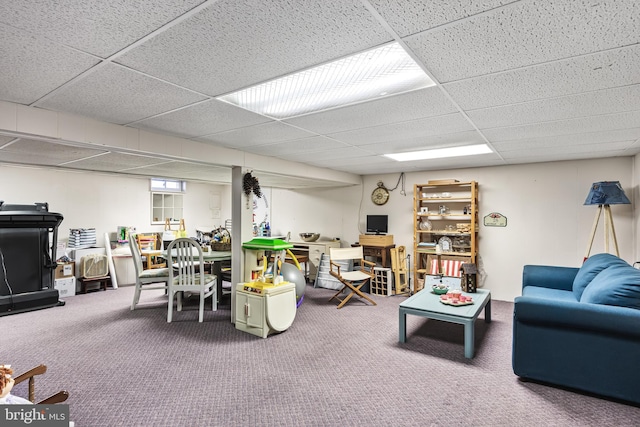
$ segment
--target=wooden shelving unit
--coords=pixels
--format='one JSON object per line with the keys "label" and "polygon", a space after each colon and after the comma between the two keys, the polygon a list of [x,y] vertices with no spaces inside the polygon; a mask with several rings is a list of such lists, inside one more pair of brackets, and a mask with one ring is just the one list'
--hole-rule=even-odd
{"label": "wooden shelving unit", "polygon": [[[424,283],[425,276],[429,274],[431,263],[433,259],[450,260],[456,260],[469,263],[476,263],[478,252],[478,185],[476,181],[466,182],[451,182],[416,184],[414,188],[414,267],[415,291],[421,290]],[[436,250],[439,243],[442,251]]]}

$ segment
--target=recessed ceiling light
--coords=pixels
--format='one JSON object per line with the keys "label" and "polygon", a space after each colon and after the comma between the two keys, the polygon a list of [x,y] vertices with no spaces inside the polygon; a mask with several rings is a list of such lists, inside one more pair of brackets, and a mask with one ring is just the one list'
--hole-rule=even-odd
{"label": "recessed ceiling light", "polygon": [[454,157],[473,155],[485,154],[494,152],[485,144],[478,144],[476,145],[472,145],[444,148],[410,152],[391,154],[383,154],[387,157],[397,161],[406,161],[432,159]]}
{"label": "recessed ceiling light", "polygon": [[395,42],[351,56],[222,96],[218,99],[275,119],[282,119],[376,98],[410,91],[436,85],[399,44]]}

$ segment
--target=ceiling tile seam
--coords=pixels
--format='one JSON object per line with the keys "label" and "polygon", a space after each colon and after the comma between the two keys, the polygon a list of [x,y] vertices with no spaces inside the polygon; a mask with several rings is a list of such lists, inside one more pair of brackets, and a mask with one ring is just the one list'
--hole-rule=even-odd
{"label": "ceiling tile seam", "polygon": [[[468,112],[474,112],[510,106],[517,106],[535,103],[540,101],[553,100],[557,100],[574,97],[585,94],[590,94],[600,92],[604,92],[616,89],[628,88],[636,86],[640,86],[640,82],[636,83],[632,83],[623,85],[597,89],[587,90],[582,90],[578,92],[567,94],[531,99],[512,103],[495,105],[487,107],[474,108],[464,109]],[[630,112],[634,110],[626,110]]]}
{"label": "ceiling tile seam", "polygon": [[17,137],[9,141],[5,144],[3,144],[0,148],[0,150],[4,149],[12,145],[21,139]]}
{"label": "ceiling tile seam", "polygon": [[64,162],[57,164],[57,166],[64,166],[75,163],[88,160],[106,155],[112,153],[111,151],[107,151],[105,152],[96,154],[82,158]]}
{"label": "ceiling tile seam", "polygon": [[54,43],[74,50],[93,57],[100,61],[92,67],[77,75],[43,96],[28,106],[37,106],[42,102],[48,99],[59,91],[74,83],[110,63],[121,65],[113,61],[114,60],[159,34],[198,13],[203,9],[219,0],[206,0],[206,1],[165,24],[122,49],[105,58],[102,58],[91,53],[83,51],[73,47],[51,40]]}
{"label": "ceiling tile seam", "polygon": [[[640,109],[634,109],[621,112],[606,113],[575,117],[542,121],[539,120],[535,122],[516,125],[503,126],[499,126],[490,128],[483,128],[483,130],[496,130],[517,128],[529,126],[537,126],[543,124],[556,123],[567,122],[580,119],[611,116],[616,116],[622,114],[626,114],[631,113],[640,112]],[[639,126],[632,126],[630,127],[616,128],[616,130],[636,129]],[[585,133],[591,133],[590,131]]]}
{"label": "ceiling tile seam", "polygon": [[152,163],[147,165],[141,166],[126,167],[121,169],[118,169],[119,172],[123,172],[136,170],[165,165],[171,163],[175,162],[174,161],[168,160],[166,161],[161,161],[157,163]]}
{"label": "ceiling tile seam", "polygon": [[197,106],[203,103],[209,102],[213,99],[212,98],[199,101],[173,109],[165,111],[130,122],[121,125],[131,127],[137,129],[134,125],[144,121],[161,117],[165,115],[174,113],[189,108]]}
{"label": "ceiling tile seam", "polygon": [[368,0],[360,0],[363,5],[380,25],[390,34],[394,41],[398,43],[407,53],[420,67],[430,79],[434,82],[436,86],[440,86],[441,84],[435,76],[415,54],[408,46],[403,39],[382,16],[370,3]]}
{"label": "ceiling tile seam", "polygon": [[220,0],[205,0],[204,2],[196,6],[190,10],[176,17],[152,31],[144,36],[105,58],[106,61],[112,62],[119,57],[138,47],[142,44],[153,38],[199,13],[204,9],[208,8],[211,5],[219,1]]}
{"label": "ceiling tile seam", "polygon": [[83,71],[60,85],[33,102],[27,105],[33,107],[37,107],[43,102],[55,95],[62,90],[74,84],[106,66],[110,62],[100,59],[98,63]]}
{"label": "ceiling tile seam", "polygon": [[441,82],[441,85],[445,86],[473,80],[479,78],[491,76],[498,76],[502,74],[507,74],[515,71],[519,71],[540,67],[551,64],[564,62],[584,57],[593,56],[604,53],[628,49],[640,45],[640,41],[635,43],[599,50],[576,55],[569,56],[536,63],[519,66],[498,71],[475,75],[451,81]]}
{"label": "ceiling tile seam", "polygon": [[444,88],[440,82],[421,59],[413,52],[406,43],[393,29],[371,4],[370,4],[368,0],[361,0],[362,3],[382,26],[386,29],[411,57],[422,69],[448,99],[465,119],[478,133],[485,142],[497,156],[501,159],[503,158],[492,145],[488,138],[483,134],[462,108]]}
{"label": "ceiling tile seam", "polygon": [[[632,143],[637,140],[625,138],[602,142],[593,142],[570,144],[566,145],[564,144],[550,143],[553,145],[540,145],[532,146],[528,144],[526,139],[518,142],[508,141],[501,142],[502,146],[501,151],[508,152],[520,151],[530,149],[536,149],[553,148],[559,145],[563,147],[573,147],[577,148],[589,146],[601,146],[609,144],[618,144],[628,142]],[[574,134],[578,136],[582,134]],[[551,139],[554,137],[549,137],[547,138]],[[539,137],[534,139],[540,139]]]}

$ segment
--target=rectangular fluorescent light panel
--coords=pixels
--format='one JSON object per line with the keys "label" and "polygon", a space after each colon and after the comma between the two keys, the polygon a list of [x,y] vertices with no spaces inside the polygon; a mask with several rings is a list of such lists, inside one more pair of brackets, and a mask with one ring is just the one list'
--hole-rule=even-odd
{"label": "rectangular fluorescent light panel", "polygon": [[492,150],[485,144],[480,144],[476,145],[472,145],[437,149],[400,153],[390,154],[383,155],[397,161],[406,161],[432,159],[455,157],[492,153]]}
{"label": "rectangular fluorescent light panel", "polygon": [[424,88],[436,85],[398,43],[394,42],[380,47],[251,87],[216,98],[218,99],[275,119],[283,119],[345,105]]}

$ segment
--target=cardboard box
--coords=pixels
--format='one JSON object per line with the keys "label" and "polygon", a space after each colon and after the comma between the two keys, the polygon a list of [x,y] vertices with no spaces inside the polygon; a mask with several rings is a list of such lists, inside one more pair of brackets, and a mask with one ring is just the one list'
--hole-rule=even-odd
{"label": "cardboard box", "polygon": [[72,276],[72,277],[61,279],[56,279],[54,282],[54,288],[58,290],[60,298],[63,298],[76,295],[76,278]]}
{"label": "cardboard box", "polygon": [[362,233],[359,237],[359,244],[362,246],[378,246],[383,247],[390,246],[394,244],[393,239],[393,235],[362,235]]}
{"label": "cardboard box", "polygon": [[71,277],[75,275],[75,262],[58,262],[58,265],[55,271],[55,279],[62,279]]}

